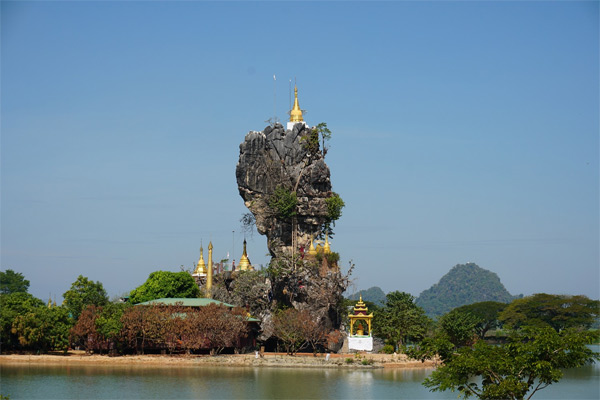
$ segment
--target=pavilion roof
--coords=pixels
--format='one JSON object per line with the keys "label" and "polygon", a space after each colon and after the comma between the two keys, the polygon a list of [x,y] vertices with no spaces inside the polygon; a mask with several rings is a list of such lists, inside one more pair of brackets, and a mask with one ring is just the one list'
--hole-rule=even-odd
{"label": "pavilion roof", "polygon": [[176,305],[178,304],[187,307],[199,307],[206,306],[210,304],[214,304],[221,305],[231,308],[236,307],[233,305],[216,300],[207,298],[161,298],[136,304],[137,305],[153,305],[157,304],[172,305]]}

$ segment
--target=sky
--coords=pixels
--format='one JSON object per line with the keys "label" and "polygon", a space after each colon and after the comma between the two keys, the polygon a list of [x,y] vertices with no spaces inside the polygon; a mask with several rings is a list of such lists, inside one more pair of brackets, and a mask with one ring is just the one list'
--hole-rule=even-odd
{"label": "sky", "polygon": [[[599,3],[595,1],[249,2],[105,2],[1,1],[1,268],[23,273],[34,296],[59,300],[79,274],[102,283],[111,297],[122,296],[143,283],[152,271],[189,269],[198,259],[200,245],[213,241],[215,258],[240,257],[244,235],[239,219],[246,211],[234,178],[240,144],[250,130],[262,130],[274,116],[285,122],[290,105],[290,82],[297,82],[300,105],[310,126],[325,121],[333,133],[326,159],[334,189],[347,204],[336,226],[331,249],[340,253],[343,272],[355,264],[348,294],[374,286],[418,295],[435,283],[455,265],[471,262],[496,273],[510,293],[527,295],[540,292],[600,297],[599,238]],[[256,233],[246,236],[251,263],[266,266],[269,260],[265,237]]]}

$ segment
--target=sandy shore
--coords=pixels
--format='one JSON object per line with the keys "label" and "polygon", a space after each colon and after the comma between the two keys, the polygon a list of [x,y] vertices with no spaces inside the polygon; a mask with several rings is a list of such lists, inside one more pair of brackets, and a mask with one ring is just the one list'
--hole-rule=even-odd
{"label": "sandy shore", "polygon": [[[280,353],[265,353],[264,357],[256,358],[255,354],[225,355],[212,356],[204,355],[134,355],[110,357],[103,355],[88,355],[80,351],[73,351],[63,355],[0,355],[0,365],[34,363],[38,364],[93,365],[114,365],[165,366],[169,365],[186,366],[211,365],[249,367],[257,366],[272,367],[347,368],[430,368],[434,367],[435,363],[408,359],[405,355],[369,354],[361,354],[357,356],[350,354],[331,354],[328,361],[324,353],[316,355],[303,353],[292,356]],[[346,360],[353,359],[352,363]]]}

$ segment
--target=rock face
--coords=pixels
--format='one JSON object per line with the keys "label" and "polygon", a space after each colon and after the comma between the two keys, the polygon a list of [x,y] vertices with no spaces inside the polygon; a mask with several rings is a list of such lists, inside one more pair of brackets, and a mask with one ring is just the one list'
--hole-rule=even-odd
{"label": "rock face", "polygon": [[[239,277],[215,292],[218,300],[240,305],[247,305],[253,314],[261,319],[261,333],[259,340],[266,341],[274,336],[273,316],[280,310],[288,308],[308,311],[321,328],[328,332],[338,332],[344,312],[342,292],[348,287],[350,273],[342,275],[335,260],[321,250],[320,256],[302,254],[298,250],[302,247],[308,250],[311,238],[318,235],[332,219],[329,213],[327,200],[335,194],[331,191],[330,172],[319,144],[319,134],[299,122],[292,130],[286,130],[279,123],[267,127],[261,132],[250,131],[240,145],[240,155],[236,170],[236,175],[239,192],[247,207],[255,217],[257,232],[267,236],[267,244],[272,257],[265,276],[259,271],[242,272]],[[288,213],[284,213],[274,202],[282,191],[294,199]],[[249,280],[243,279],[242,274],[247,274]]]}
{"label": "rock face", "polygon": [[[257,231],[267,236],[269,252],[274,256],[290,250],[309,246],[311,235],[319,234],[328,214],[326,199],[332,195],[329,169],[324,161],[322,152],[317,148],[310,149],[307,145],[312,130],[302,124],[296,124],[292,130],[286,130],[279,123],[265,128],[262,132],[250,131],[240,145],[240,155],[236,170],[236,175],[239,192],[247,207],[255,217]],[[281,218],[269,203],[277,187],[284,187],[287,191],[296,193],[298,203],[295,218]]]}

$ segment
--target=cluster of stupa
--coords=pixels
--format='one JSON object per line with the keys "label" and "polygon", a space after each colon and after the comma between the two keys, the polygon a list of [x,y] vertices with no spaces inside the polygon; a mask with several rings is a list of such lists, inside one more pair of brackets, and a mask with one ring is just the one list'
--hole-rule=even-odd
{"label": "cluster of stupa", "polygon": [[314,246],[315,240],[311,238],[310,246],[308,252],[306,253],[310,256],[316,256],[318,253],[327,254],[331,253],[331,249],[328,238],[328,236],[326,233],[324,243],[320,241],[316,241],[318,246]]}
{"label": "cluster of stupa", "polygon": [[[207,295],[210,295],[212,284],[214,271],[213,254],[213,246],[211,241],[208,247],[208,263],[205,262],[203,255],[203,246],[200,247],[200,256],[195,269],[192,274],[198,284],[205,287]],[[254,267],[252,266],[247,254],[247,243],[244,239],[243,246],[243,253],[236,269],[232,263],[232,272],[239,271],[253,271]]]}

